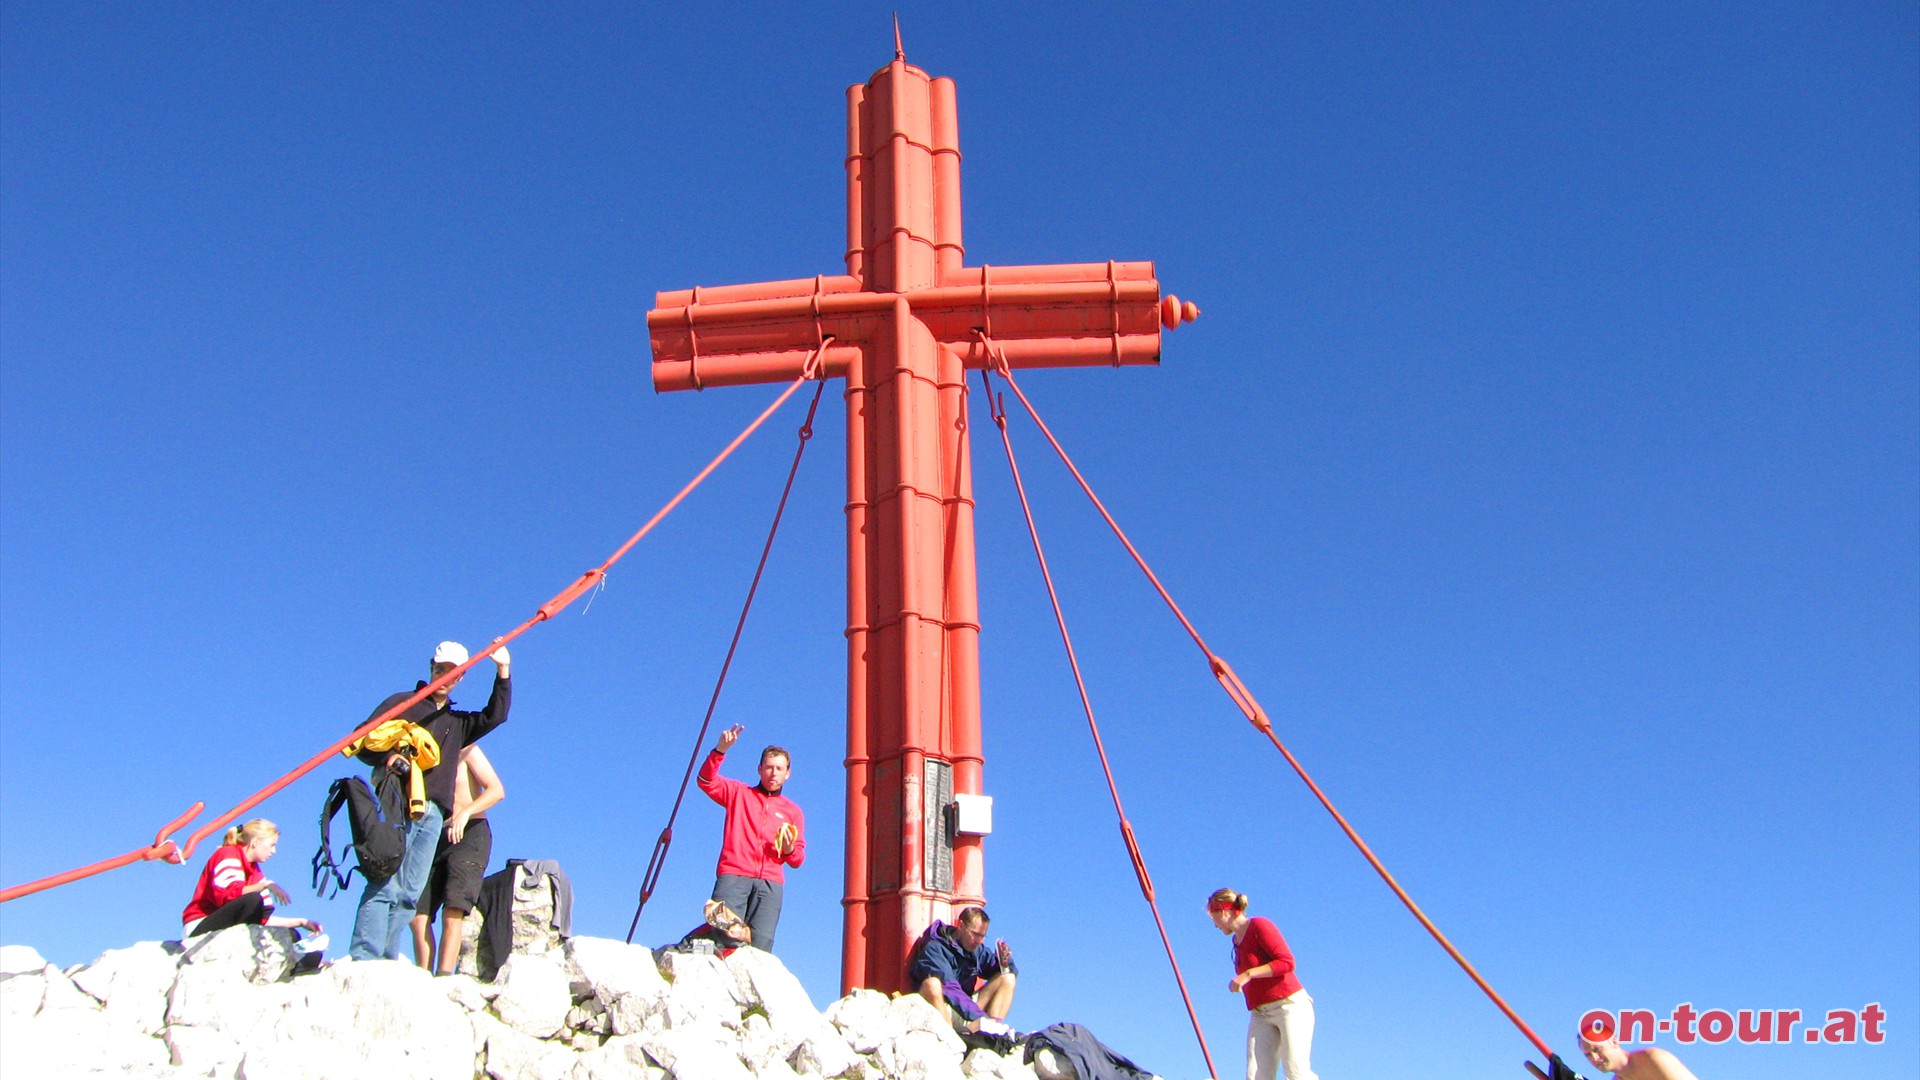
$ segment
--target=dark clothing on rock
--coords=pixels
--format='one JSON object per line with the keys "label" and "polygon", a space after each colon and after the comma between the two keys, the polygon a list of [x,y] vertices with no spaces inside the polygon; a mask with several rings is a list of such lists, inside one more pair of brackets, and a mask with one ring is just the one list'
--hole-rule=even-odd
{"label": "dark clothing on rock", "polygon": [[481,977],[490,981],[511,953],[516,870],[531,878],[544,874],[549,877],[553,896],[553,912],[550,925],[564,937],[571,936],[571,885],[566,875],[555,860],[524,860],[512,859],[499,871],[482,880],[477,908],[482,917]]}
{"label": "dark clothing on rock", "polygon": [[703,922],[674,944],[653,949],[657,963],[667,952],[711,955],[723,958],[729,955],[743,944],[712,924]]}
{"label": "dark clothing on rock", "polygon": [[1059,1023],[1028,1035],[1024,1061],[1031,1063],[1038,1047],[1048,1047],[1071,1063],[1079,1080],[1154,1080],[1154,1076],[1104,1045],[1086,1027],[1071,1023]]}
{"label": "dark clothing on rock", "polygon": [[948,1002],[968,1020],[977,1019],[985,1014],[973,997],[980,985],[1005,971],[1017,974],[1017,967],[1010,961],[1003,969],[995,950],[983,943],[975,949],[967,950],[953,937],[953,928],[936,919],[916,942],[909,959],[908,982],[910,988],[916,988],[930,976],[940,979]]}
{"label": "dark clothing on rock", "polygon": [[[511,699],[511,679],[496,676],[489,701],[484,709],[478,712],[454,710],[450,700],[446,706],[435,705],[431,694],[399,714],[398,718],[422,726],[433,736],[439,748],[441,764],[424,772],[425,795],[441,808],[443,818],[452,816],[455,799],[454,789],[459,755],[463,747],[478,740],[507,720]],[[383,713],[428,684],[421,680],[414,690],[390,695],[369,715],[370,719]],[[386,751],[369,751],[358,754],[358,759],[371,766],[383,766],[388,756]]]}
{"label": "dark clothing on rock", "polygon": [[505,868],[483,878],[476,908],[482,916],[480,960],[482,979],[491,980],[510,953],[512,938],[512,912],[516,864],[510,862]]}
{"label": "dark clothing on rock", "polygon": [[564,938],[571,937],[571,905],[572,897],[570,879],[557,860],[545,859],[528,860],[510,860],[509,865],[517,863],[523,867],[529,878],[535,878],[544,875],[550,878],[554,904],[550,925]]}
{"label": "dark clothing on rock", "polygon": [[246,894],[226,903],[201,919],[188,936],[196,937],[239,925],[254,924],[264,924],[274,911],[263,891]]}

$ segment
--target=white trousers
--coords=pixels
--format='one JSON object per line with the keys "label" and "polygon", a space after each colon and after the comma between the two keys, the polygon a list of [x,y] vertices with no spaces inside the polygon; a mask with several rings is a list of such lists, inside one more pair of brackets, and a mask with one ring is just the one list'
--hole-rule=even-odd
{"label": "white trousers", "polygon": [[1318,1080],[1310,1065],[1310,1053],[1314,1021],[1313,999],[1302,988],[1284,999],[1268,1003],[1250,1011],[1247,1038],[1247,1080],[1275,1080],[1283,1068],[1286,1080]]}

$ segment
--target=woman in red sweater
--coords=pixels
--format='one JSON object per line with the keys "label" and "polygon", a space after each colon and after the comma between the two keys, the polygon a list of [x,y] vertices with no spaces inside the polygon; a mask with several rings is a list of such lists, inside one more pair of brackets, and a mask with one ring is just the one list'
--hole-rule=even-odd
{"label": "woman in red sweater", "polygon": [[221,846],[210,857],[197,882],[194,895],[182,913],[182,939],[198,936],[237,925],[255,924],[320,932],[321,926],[312,920],[274,916],[274,896],[284,903],[290,899],[284,889],[265,877],[259,865],[275,853],[279,836],[276,824],[261,818],[228,829]]}
{"label": "woman in red sweater", "polygon": [[1247,1040],[1247,1080],[1274,1080],[1282,1067],[1287,1080],[1318,1080],[1309,1063],[1314,1017],[1312,1000],[1294,974],[1294,957],[1275,924],[1265,918],[1247,916],[1248,897],[1231,889],[1219,889],[1210,897],[1206,908],[1216,927],[1233,938],[1234,976],[1229,983],[1229,991],[1243,994],[1250,1013]]}

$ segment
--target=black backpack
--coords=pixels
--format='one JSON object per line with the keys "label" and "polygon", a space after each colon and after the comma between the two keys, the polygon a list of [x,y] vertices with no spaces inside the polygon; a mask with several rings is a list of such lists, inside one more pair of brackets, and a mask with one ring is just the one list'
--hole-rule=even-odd
{"label": "black backpack", "polygon": [[408,796],[401,778],[383,769],[376,780],[377,794],[359,775],[336,779],[329,788],[320,817],[321,846],[312,861],[313,883],[317,894],[326,899],[330,883],[334,893],[346,887],[355,868],[341,869],[331,850],[330,823],[343,804],[347,807],[353,850],[361,875],[370,883],[391,877],[398,869],[403,858],[409,821]]}

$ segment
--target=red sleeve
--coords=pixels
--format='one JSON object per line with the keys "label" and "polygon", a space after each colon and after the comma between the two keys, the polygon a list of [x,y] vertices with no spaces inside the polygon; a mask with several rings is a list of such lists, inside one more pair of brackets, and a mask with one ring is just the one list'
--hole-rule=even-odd
{"label": "red sleeve", "polygon": [[727,803],[727,787],[730,782],[719,776],[719,769],[725,755],[718,749],[711,751],[698,773],[696,780],[698,788],[711,799],[724,807]]}
{"label": "red sleeve", "polygon": [[1247,935],[1247,942],[1255,959],[1249,968],[1265,963],[1271,966],[1271,977],[1276,978],[1282,977],[1294,970],[1295,964],[1294,958],[1282,935],[1275,924],[1263,917],[1255,917],[1250,923]]}

